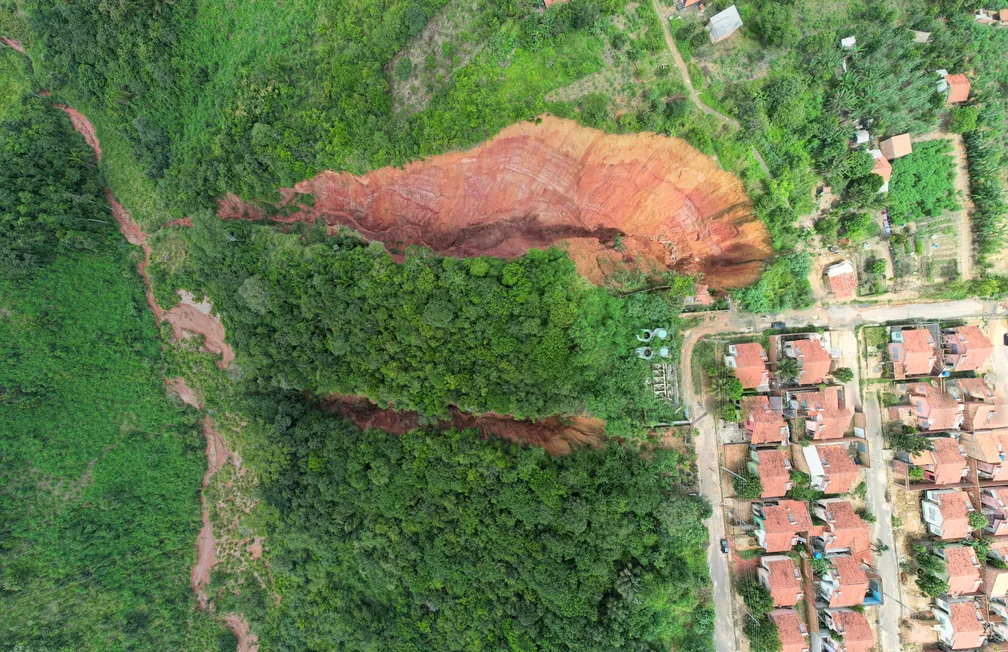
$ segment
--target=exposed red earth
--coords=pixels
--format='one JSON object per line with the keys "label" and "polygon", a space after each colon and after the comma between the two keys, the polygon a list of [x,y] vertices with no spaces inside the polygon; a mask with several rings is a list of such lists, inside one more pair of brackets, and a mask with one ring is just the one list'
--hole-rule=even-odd
{"label": "exposed red earth", "polygon": [[182,402],[200,410],[204,408],[203,400],[199,393],[189,388],[186,384],[184,379],[178,376],[170,378],[165,377],[164,381],[167,394],[177,396]]}
{"label": "exposed red earth", "polygon": [[234,634],[238,642],[238,648],[239,652],[257,652],[258,648],[258,640],[257,635],[251,632],[248,622],[241,616],[233,613],[227,615],[225,619],[226,624]]}
{"label": "exposed red earth", "polygon": [[22,55],[26,55],[26,52],[20,42],[16,40],[5,37],[0,36],[0,42],[22,54]]}
{"label": "exposed red earth", "polygon": [[[565,455],[580,447],[601,445],[606,421],[591,417],[575,417],[564,419],[551,417],[541,421],[517,421],[511,417],[489,414],[477,416],[453,411],[449,418],[440,422],[436,427],[444,429],[478,429],[486,437],[492,436],[525,445],[540,446],[553,455]],[[361,429],[373,428],[400,435],[419,427],[419,415],[414,412],[381,408],[363,397],[329,396],[324,403],[326,409],[340,413],[343,417],[352,421]]]}
{"label": "exposed red earth", "polygon": [[[521,255],[529,249],[568,244],[579,272],[596,283],[608,269],[635,264],[639,258],[658,269],[703,274],[711,287],[734,288],[754,282],[772,251],[768,230],[754,215],[741,182],[684,141],[655,134],[614,135],[580,126],[576,122],[544,115],[540,120],[509,126],[492,139],[468,151],[448,153],[397,168],[383,168],[361,176],[327,171],[282,191],[281,214],[270,215],[230,194],[219,201],[218,214],[225,219],[270,219],[281,222],[325,220],[331,227],[346,226],[391,248],[410,244],[423,245],[445,256],[464,257],[484,254],[508,258]],[[312,195],[314,206],[306,206],[299,195]]]}
{"label": "exposed red earth", "polygon": [[210,570],[216,562],[215,542],[206,501],[205,491],[214,475],[224,466],[230,455],[226,443],[217,431],[212,419],[207,415],[203,421],[203,430],[206,442],[206,453],[208,467],[203,479],[201,496],[202,510],[202,527],[197,540],[197,562],[191,572],[191,585],[203,610],[207,607],[208,599],[204,589],[210,580]]}

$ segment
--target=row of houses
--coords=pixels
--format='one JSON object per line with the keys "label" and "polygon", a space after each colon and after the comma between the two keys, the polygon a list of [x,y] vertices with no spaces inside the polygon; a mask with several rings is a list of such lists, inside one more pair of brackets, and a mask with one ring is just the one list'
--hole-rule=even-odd
{"label": "row of houses", "polygon": [[889,353],[893,366],[893,378],[898,379],[926,376],[947,375],[954,372],[975,372],[986,365],[993,351],[993,344],[977,325],[967,325],[942,329],[933,325],[892,327],[889,333]]}

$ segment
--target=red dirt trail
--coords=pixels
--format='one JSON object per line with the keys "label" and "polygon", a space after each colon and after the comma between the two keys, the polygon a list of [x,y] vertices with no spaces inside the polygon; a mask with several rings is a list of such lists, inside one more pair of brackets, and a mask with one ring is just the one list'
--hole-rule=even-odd
{"label": "red dirt trail", "polygon": [[167,394],[177,396],[182,402],[191,406],[198,410],[202,410],[204,406],[202,397],[198,392],[191,389],[186,385],[184,378],[176,376],[171,378],[164,378],[165,389]]}
{"label": "red dirt trail", "polygon": [[5,37],[0,36],[0,42],[22,54],[27,56],[26,52],[20,42],[16,40]]}
{"label": "red dirt trail", "polygon": [[[485,254],[507,258],[521,255],[529,249],[567,243],[580,273],[597,283],[608,268],[625,266],[639,256],[658,268],[705,274],[706,283],[717,288],[737,287],[755,281],[772,251],[768,229],[754,216],[741,182],[684,141],[655,134],[613,135],[580,126],[574,121],[545,116],[535,123],[529,122],[508,126],[494,138],[470,150],[445,154],[407,165],[405,169],[385,168],[360,176],[328,171],[280,192],[286,203],[297,204],[297,193],[313,195],[314,206],[301,206],[296,213],[269,217],[281,222],[325,220],[332,227],[342,225],[355,229],[368,239],[382,241],[389,247],[418,243],[446,256],[463,257]],[[230,194],[219,201],[218,214],[227,219],[261,219],[267,215]],[[618,234],[621,247],[613,247]]]}
{"label": "red dirt trail", "polygon": [[[437,427],[445,429],[477,429],[487,437],[491,436],[525,445],[540,446],[552,455],[560,456],[568,454],[577,447],[601,445],[606,421],[590,417],[575,417],[563,420],[553,417],[540,421],[517,421],[510,417],[491,414],[477,416],[453,411],[448,420],[441,421]],[[363,397],[329,396],[324,401],[324,409],[340,413],[344,418],[352,421],[361,429],[375,428],[394,434],[401,435],[419,427],[419,415],[414,412],[380,408]]]}
{"label": "red dirt trail", "polygon": [[251,632],[248,622],[241,616],[233,613],[226,616],[225,621],[237,639],[239,652],[258,652],[258,640],[257,635]]}
{"label": "red dirt trail", "polygon": [[208,468],[203,479],[201,496],[202,510],[202,527],[197,540],[197,562],[191,572],[191,585],[197,596],[201,609],[206,609],[208,600],[204,588],[210,582],[210,571],[216,562],[215,543],[206,500],[205,491],[214,475],[224,466],[230,455],[226,443],[217,431],[212,419],[207,415],[203,421],[203,430],[206,441],[206,453]]}

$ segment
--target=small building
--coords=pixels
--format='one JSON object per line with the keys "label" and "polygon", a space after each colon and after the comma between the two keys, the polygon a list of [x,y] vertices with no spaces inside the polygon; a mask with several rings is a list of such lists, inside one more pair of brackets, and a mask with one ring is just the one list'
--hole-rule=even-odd
{"label": "small building", "polygon": [[841,39],[840,44],[842,48],[848,50],[856,48],[856,37],[852,35]]}
{"label": "small building", "polygon": [[848,453],[844,444],[822,444],[813,446],[806,446],[801,449],[809,472],[812,487],[827,494],[844,494],[852,491],[860,479],[858,468],[854,461]]}
{"label": "small building", "polygon": [[753,446],[766,445],[786,445],[789,436],[788,427],[780,412],[772,409],[768,397],[764,395],[757,396],[743,396],[740,402],[744,428],[748,434],[750,442]]}
{"label": "small building", "polygon": [[968,100],[970,91],[970,83],[966,75],[961,74],[948,75],[944,78],[947,84],[948,92],[946,103],[951,104],[964,102]]}
{"label": "small building", "polygon": [[923,44],[927,43],[930,39],[931,33],[922,31],[915,30],[911,30],[913,37],[913,41],[919,44]]}
{"label": "small building", "polygon": [[849,261],[843,261],[827,268],[826,272],[831,290],[837,300],[844,300],[854,298],[858,285],[857,276],[853,267]]}
{"label": "small building", "polygon": [[864,604],[866,600],[866,594],[870,597],[875,597],[870,593],[868,576],[860,562],[851,556],[842,555],[829,558],[829,567],[818,580],[817,585],[818,599],[830,608],[851,607]]}
{"label": "small building", "polygon": [[878,192],[888,192],[888,185],[892,175],[892,166],[879,149],[873,149],[868,152],[873,156],[874,162],[872,173],[879,175],[883,179],[883,183]]}
{"label": "small building", "polygon": [[820,534],[812,535],[813,547],[827,556],[834,555],[847,554],[862,562],[868,563],[872,561],[870,526],[855,511],[849,501],[839,498],[817,500],[814,507],[816,518],[825,523]]}
{"label": "small building", "polygon": [[912,383],[907,386],[909,400],[918,428],[923,431],[942,431],[959,429],[964,420],[964,404],[959,402],[953,395],[941,391],[938,387],[931,383]]}
{"label": "small building", "polygon": [[942,559],[946,568],[944,577],[949,587],[947,594],[954,595],[972,594],[977,592],[981,584],[981,565],[972,546],[956,545],[935,549],[934,553]]}
{"label": "small building", "polygon": [[710,21],[706,27],[711,43],[716,43],[729,37],[742,27],[743,23],[735,5],[732,5],[723,11],[711,17]]}
{"label": "small building", "polygon": [[828,386],[824,389],[788,392],[786,410],[789,417],[799,418],[804,421],[806,437],[817,440],[827,440],[843,438],[852,421],[853,413],[846,405],[842,387],[838,386]]}
{"label": "small building", "polygon": [[776,498],[783,497],[793,486],[790,476],[792,467],[789,455],[784,451],[777,449],[755,449],[750,452],[750,460],[747,464],[748,471],[760,477],[762,489],[761,498]]}
{"label": "small building", "polygon": [[969,458],[975,460],[979,479],[985,481],[991,481],[1008,479],[1008,466],[1005,461],[1005,457],[1008,452],[1008,431],[965,431],[960,434],[960,442]]}
{"label": "small building", "polygon": [[983,586],[985,595],[989,598],[994,599],[1004,599],[1008,593],[1008,569],[994,567],[987,564],[984,568],[984,573]]}
{"label": "small building", "polygon": [[810,338],[790,340],[784,343],[784,355],[797,361],[798,372],[795,380],[798,385],[817,385],[822,383],[829,372],[832,362],[829,352],[825,349],[820,337],[808,337]]}
{"label": "small building", "polygon": [[974,432],[992,430],[998,430],[1008,428],[1008,402],[1002,396],[996,395],[990,387],[980,378],[960,378],[946,383],[946,392],[956,400],[963,404],[964,417],[962,428]]}
{"label": "small building", "polygon": [[754,532],[758,542],[767,552],[787,552],[795,545],[805,541],[801,535],[808,532],[812,525],[806,502],[794,500],[781,500],[753,504],[754,521],[758,529]]}
{"label": "small building", "polygon": [[786,555],[767,555],[760,558],[760,566],[757,570],[758,578],[762,585],[768,589],[771,594],[775,607],[792,607],[803,597],[802,580],[801,572],[792,559]]}
{"label": "small building", "polygon": [[1008,564],[1008,539],[997,539],[992,542],[987,554],[988,559],[993,559]]}
{"label": "small building", "polygon": [[767,615],[777,627],[781,645],[781,652],[810,652],[809,641],[809,631],[793,609],[776,609]]}
{"label": "small building", "polygon": [[[893,329],[890,334],[889,354],[895,365],[901,365],[905,377],[930,375],[935,368],[938,358],[937,341],[928,328],[914,328],[901,330]],[[899,374],[894,374],[899,379]]]}
{"label": "small building", "polygon": [[827,628],[820,630],[822,649],[826,652],[867,652],[874,647],[874,639],[869,622],[863,613],[844,608],[845,609],[825,609],[821,616]]}
{"label": "small building", "polygon": [[694,288],[694,295],[685,298],[684,303],[688,305],[700,305],[707,306],[713,304],[713,298],[709,291],[709,286],[706,284],[701,284],[697,283]]}
{"label": "small building", "polygon": [[987,518],[988,524],[984,532],[997,536],[1008,535],[1008,498],[1008,488],[984,488],[980,490],[981,512]]}
{"label": "small building", "polygon": [[912,465],[923,468],[925,481],[939,485],[956,484],[962,482],[968,471],[968,467],[965,456],[965,449],[953,437],[934,437],[929,439],[934,449],[924,450],[917,454],[911,455],[902,452],[896,456]]}
{"label": "small building", "polygon": [[870,132],[865,129],[858,129],[855,133],[855,144],[860,145],[868,143],[870,140]]}
{"label": "small building", "polygon": [[745,389],[755,389],[759,391],[769,391],[769,373],[766,366],[768,360],[766,352],[759,343],[749,343],[729,344],[728,353],[725,357],[725,363],[727,367],[734,370],[735,375]]}
{"label": "small building", "polygon": [[942,337],[943,357],[946,370],[957,372],[975,371],[983,367],[990,358],[993,351],[993,344],[977,325],[966,325],[943,330]]}
{"label": "small building", "polygon": [[969,515],[975,511],[966,493],[959,489],[926,490],[922,502],[922,515],[930,533],[946,541],[960,540],[968,536],[972,530],[969,521]]}
{"label": "small building", "polygon": [[932,612],[938,623],[936,627],[940,643],[952,650],[968,650],[981,647],[986,643],[985,624],[978,605],[971,599],[960,599],[956,600],[939,598],[935,598]]}
{"label": "small building", "polygon": [[890,161],[908,155],[912,153],[912,145],[910,137],[908,133],[903,133],[880,142],[879,147],[885,157]]}

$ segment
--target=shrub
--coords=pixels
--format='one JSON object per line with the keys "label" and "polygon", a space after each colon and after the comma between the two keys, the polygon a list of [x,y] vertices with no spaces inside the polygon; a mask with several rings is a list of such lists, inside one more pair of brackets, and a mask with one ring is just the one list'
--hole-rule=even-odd
{"label": "shrub", "polygon": [[853,380],[854,376],[852,369],[845,367],[841,367],[834,370],[832,376],[837,380],[844,383],[849,382]]}
{"label": "shrub", "polygon": [[758,475],[743,471],[742,473],[733,477],[733,486],[738,497],[747,500],[752,500],[760,498],[763,490],[761,481]]}

